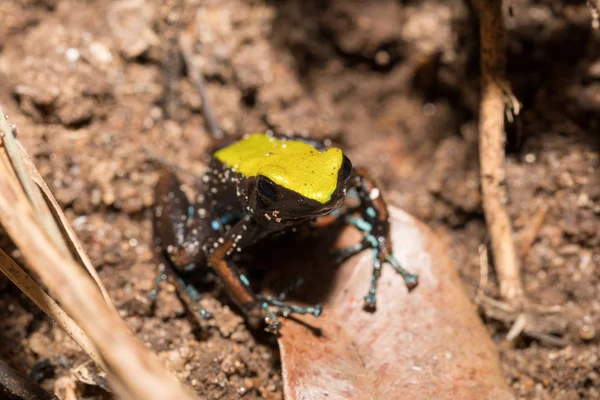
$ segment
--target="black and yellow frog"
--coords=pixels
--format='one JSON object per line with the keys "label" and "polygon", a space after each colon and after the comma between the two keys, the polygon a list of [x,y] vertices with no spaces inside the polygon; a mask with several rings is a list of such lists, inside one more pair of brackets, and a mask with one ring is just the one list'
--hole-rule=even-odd
{"label": "black and yellow frog", "polygon": [[[265,320],[269,331],[277,333],[281,325],[277,317],[293,314],[311,314],[317,317],[323,312],[320,305],[306,307],[286,303],[282,297],[264,296],[253,291],[248,277],[232,262],[233,255],[271,234],[293,228],[301,224],[320,224],[318,220],[340,218],[364,232],[364,239],[352,247],[341,250],[339,254],[343,259],[368,248],[374,251],[373,271],[369,290],[365,298],[365,307],[374,309],[376,305],[376,287],[383,263],[389,263],[402,275],[410,290],[418,284],[418,276],[403,269],[393,256],[389,234],[388,212],[381,192],[362,169],[354,168],[341,149],[301,137],[257,133],[214,151],[208,169],[201,179],[204,189],[192,205],[185,196],[175,175],[169,171],[162,172],[157,186],[154,225],[157,247],[176,270],[188,270],[198,265],[208,265],[222,279],[231,298],[249,316],[259,313]],[[359,206],[351,212],[344,209],[344,202],[349,191],[359,198]]]}

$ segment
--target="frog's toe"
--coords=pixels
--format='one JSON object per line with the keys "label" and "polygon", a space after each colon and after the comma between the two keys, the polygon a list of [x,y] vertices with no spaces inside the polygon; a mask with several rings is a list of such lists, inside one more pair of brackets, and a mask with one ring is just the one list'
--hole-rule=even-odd
{"label": "frog's toe", "polygon": [[265,318],[264,318],[266,325],[266,330],[273,333],[277,333],[281,327],[281,323],[278,319],[279,316],[286,318],[292,315],[304,315],[308,314],[318,318],[322,314],[323,308],[321,304],[318,304],[314,306],[300,306],[287,303],[271,296],[266,296],[260,299],[260,307],[263,311]]}
{"label": "frog's toe", "polygon": [[151,302],[155,302],[157,300],[158,294],[160,290],[160,283],[168,278],[167,274],[163,265],[159,266],[159,271],[154,281],[152,289],[147,293],[147,297]]}
{"label": "frog's toe", "polygon": [[283,324],[278,320],[278,315],[275,311],[270,308],[269,299],[266,297],[265,301],[261,302],[260,306],[264,314],[265,330],[266,331],[277,335]]}
{"label": "frog's toe", "polygon": [[266,324],[265,331],[276,335],[280,333],[279,332],[282,326],[283,326],[281,322],[277,319],[274,320],[268,317],[265,317],[265,322]]}
{"label": "frog's toe", "polygon": [[151,302],[155,302],[158,296],[158,289],[151,289],[146,295],[146,296]]}
{"label": "frog's toe", "polygon": [[372,294],[369,294],[364,297],[364,308],[369,311],[373,311],[376,309],[376,305],[377,301],[376,300],[376,296]]}
{"label": "frog's toe", "polygon": [[419,278],[418,274],[412,273],[403,268],[393,255],[389,254],[385,259],[389,264],[393,266],[396,271],[402,276],[409,291],[417,287],[419,282]]}
{"label": "frog's toe", "polygon": [[408,289],[411,290],[418,286],[419,280],[419,276],[416,274],[409,273],[404,276],[404,280],[406,284]]}
{"label": "frog's toe", "polygon": [[198,313],[201,319],[206,320],[212,319],[213,318],[213,314],[205,309],[201,307],[198,307]]}
{"label": "frog's toe", "polygon": [[314,317],[318,317],[322,314],[323,308],[322,304],[316,304],[318,305],[314,306],[314,310],[313,310],[312,314]]}

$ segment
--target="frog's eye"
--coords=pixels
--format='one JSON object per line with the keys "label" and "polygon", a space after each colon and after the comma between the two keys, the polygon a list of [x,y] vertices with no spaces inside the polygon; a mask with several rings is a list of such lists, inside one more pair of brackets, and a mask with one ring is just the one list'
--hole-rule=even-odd
{"label": "frog's eye", "polygon": [[342,167],[341,166],[343,180],[346,181],[351,176],[353,169],[353,167],[351,162],[344,154],[343,158]]}
{"label": "frog's eye", "polygon": [[269,200],[273,200],[275,198],[276,192],[275,184],[269,179],[264,177],[258,178],[257,187],[258,191],[261,196]]}

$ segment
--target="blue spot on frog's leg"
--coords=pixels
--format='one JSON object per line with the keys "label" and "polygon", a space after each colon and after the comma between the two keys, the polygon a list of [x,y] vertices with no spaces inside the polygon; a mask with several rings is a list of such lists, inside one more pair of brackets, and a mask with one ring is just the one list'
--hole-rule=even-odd
{"label": "blue spot on frog's leg", "polygon": [[240,274],[240,276],[239,277],[242,282],[245,286],[250,286],[250,283],[248,279],[245,274]]}
{"label": "blue spot on frog's leg", "polygon": [[371,218],[375,218],[376,216],[376,212],[374,208],[372,207],[368,207],[366,210],[367,215]]}
{"label": "blue spot on frog's leg", "polygon": [[346,217],[346,222],[351,225],[364,232],[371,232],[371,231],[373,227],[371,223],[361,218],[358,218],[351,215],[350,215]]}
{"label": "blue spot on frog's leg", "polygon": [[211,228],[216,231],[223,231],[223,226],[230,224],[233,222],[242,218],[242,214],[232,213],[227,213],[229,214],[225,214],[217,219],[211,221]]}
{"label": "blue spot on frog's leg", "polygon": [[242,217],[242,215],[237,213],[229,213],[224,215],[220,218],[220,220],[222,225],[226,225],[229,224],[235,220],[241,219]]}
{"label": "blue spot on frog's leg", "polygon": [[188,264],[182,268],[182,271],[186,273],[192,272],[192,271],[196,269],[197,265],[193,263],[189,264]]}

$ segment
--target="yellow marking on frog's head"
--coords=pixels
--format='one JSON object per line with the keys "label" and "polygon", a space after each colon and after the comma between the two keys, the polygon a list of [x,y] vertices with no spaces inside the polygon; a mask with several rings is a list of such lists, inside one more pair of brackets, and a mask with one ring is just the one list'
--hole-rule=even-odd
{"label": "yellow marking on frog's head", "polygon": [[264,176],[270,179],[276,184],[325,205],[330,199],[337,187],[339,172],[343,162],[343,155],[341,150],[337,148],[331,148],[321,153],[310,145],[298,140],[282,140],[263,134],[254,134],[218,151],[213,155],[228,167],[248,177]]}

